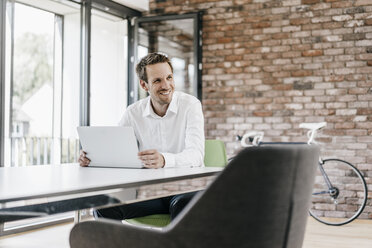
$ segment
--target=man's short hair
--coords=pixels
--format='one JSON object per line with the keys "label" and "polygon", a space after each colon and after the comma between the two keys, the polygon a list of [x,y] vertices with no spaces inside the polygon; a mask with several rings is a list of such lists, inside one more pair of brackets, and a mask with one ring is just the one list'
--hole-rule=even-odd
{"label": "man's short hair", "polygon": [[136,72],[140,80],[142,80],[146,82],[146,84],[148,79],[147,77],[146,66],[160,63],[168,63],[171,69],[171,70],[173,74],[173,67],[170,60],[166,55],[159,53],[149,53],[147,56],[143,57],[137,65],[136,68]]}

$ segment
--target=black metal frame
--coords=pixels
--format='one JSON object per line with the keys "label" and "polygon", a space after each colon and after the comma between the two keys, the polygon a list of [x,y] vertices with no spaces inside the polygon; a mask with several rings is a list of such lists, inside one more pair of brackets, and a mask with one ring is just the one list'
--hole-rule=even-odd
{"label": "black metal frame", "polygon": [[104,0],[92,0],[92,7],[101,11],[124,18],[124,19],[130,17],[136,16],[140,16],[141,12],[119,4],[115,2]]}
{"label": "black metal frame", "polygon": [[[128,24],[130,21],[129,19],[135,16],[140,16],[141,12],[135,10],[113,2],[104,0],[82,0],[81,17],[81,71],[80,106],[80,126],[89,126],[90,124],[90,65],[90,57],[91,35],[91,12],[92,8],[126,19],[128,19]],[[132,39],[130,29],[128,29],[128,40]],[[128,54],[130,50],[129,48]]]}
{"label": "black metal frame", "polygon": [[0,167],[4,167],[4,145],[5,131],[3,127],[4,127],[5,121],[5,114],[3,110],[3,106],[5,105],[5,42],[6,44],[5,40],[6,10],[6,1],[4,0],[0,0],[0,107],[1,105],[0,114]]}
{"label": "black metal frame", "polygon": [[90,89],[90,47],[91,25],[91,0],[83,0],[81,8],[81,27],[80,40],[81,44],[80,49],[81,54],[80,55],[80,106],[79,125],[84,126],[89,125],[89,117],[90,103],[89,99]]}
{"label": "black metal frame", "polygon": [[[202,13],[200,10],[199,12],[189,13],[177,15],[168,15],[154,16],[140,17],[132,18],[128,26],[128,38],[130,37],[129,41],[128,62],[128,105],[133,103],[138,100],[138,88],[136,80],[135,71],[135,65],[137,56],[138,36],[138,27],[140,23],[159,21],[173,20],[186,19],[193,19],[194,23],[194,57],[195,64],[194,73],[194,77],[195,87],[193,91],[200,101],[202,98]],[[134,35],[129,37],[129,34]]]}

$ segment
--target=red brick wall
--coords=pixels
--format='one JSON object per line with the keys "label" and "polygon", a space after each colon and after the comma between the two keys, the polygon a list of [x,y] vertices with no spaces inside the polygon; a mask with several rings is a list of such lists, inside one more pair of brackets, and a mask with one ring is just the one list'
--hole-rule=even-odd
{"label": "red brick wall", "polygon": [[[263,130],[267,141],[306,141],[306,133],[297,126],[302,122],[315,122],[326,121],[328,125],[321,134],[319,139],[327,146],[322,147],[322,154],[326,157],[336,157],[345,159],[355,164],[365,174],[368,185],[372,190],[372,0],[229,0],[225,1],[209,0],[150,0],[150,11],[147,15],[183,13],[203,10],[203,105],[206,122],[206,137],[225,140],[230,156],[235,148],[234,136],[252,130]],[[363,215],[372,218],[372,207],[370,202]]]}

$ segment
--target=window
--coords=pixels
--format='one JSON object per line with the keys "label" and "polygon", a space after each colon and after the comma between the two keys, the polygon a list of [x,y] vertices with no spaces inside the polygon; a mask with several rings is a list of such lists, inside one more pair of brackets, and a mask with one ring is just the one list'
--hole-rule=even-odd
{"label": "window", "polygon": [[[7,57],[6,62],[5,123],[11,123],[5,127],[5,166],[23,166],[28,165],[61,163],[61,158],[65,156],[64,162],[71,162],[74,158],[69,152],[70,147],[64,146],[65,140],[62,133],[72,145],[74,150],[78,150],[78,143],[75,135],[67,130],[72,126],[77,127],[79,114],[78,107],[75,111],[67,105],[79,101],[79,88],[73,85],[79,86],[80,34],[80,6],[76,4],[50,1],[34,1],[31,6],[29,1],[8,1],[7,7],[6,44],[6,51]],[[72,39],[75,44],[63,41],[71,41]],[[78,93],[70,94],[69,90]]]}
{"label": "window", "polygon": [[[160,52],[165,54],[170,57],[173,65],[176,90],[185,92],[193,95],[201,99],[201,55],[200,14],[197,13],[193,14],[188,14],[173,16],[166,16],[144,17],[136,19],[135,32],[136,37],[134,46],[136,50],[136,63],[149,52]],[[147,96],[138,84],[138,80],[132,80],[133,87],[137,92],[138,99]],[[135,97],[133,97],[132,101],[136,101]]]}
{"label": "window", "polygon": [[[111,1],[94,0],[90,1],[62,0],[5,0],[0,2],[0,113],[0,166],[25,166],[37,164],[56,164],[76,162],[79,150],[79,143],[76,130],[76,126],[89,124],[89,114],[92,125],[116,125],[127,105],[127,84],[128,18],[139,16],[139,12]],[[4,225],[4,233],[9,234],[46,225],[51,221],[71,219],[71,212],[62,215],[8,222]]]}
{"label": "window", "polygon": [[98,10],[93,10],[92,13],[91,23],[92,27],[91,32],[91,58],[90,91],[90,126],[102,126],[117,125],[127,105],[127,20]]}

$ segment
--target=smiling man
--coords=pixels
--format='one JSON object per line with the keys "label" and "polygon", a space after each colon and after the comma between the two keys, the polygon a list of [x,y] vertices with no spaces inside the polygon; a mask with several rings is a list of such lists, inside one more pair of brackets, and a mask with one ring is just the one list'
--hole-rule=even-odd
{"label": "smiling man", "polygon": [[[159,53],[151,53],[141,59],[136,67],[136,71],[140,81],[140,85],[150,96],[137,102],[129,106],[126,110],[123,117],[120,122],[120,125],[133,127],[139,144],[139,153],[138,155],[146,168],[197,167],[203,166],[205,137],[204,139],[204,120],[201,103],[198,99],[190,95],[180,92],[175,91],[175,84],[173,76],[173,67],[168,57]],[[121,220],[155,214],[170,213],[172,218],[176,216],[188,202],[194,194],[190,193],[170,197],[105,209],[97,210],[96,216]],[[83,152],[79,159],[80,166],[88,166],[90,161]]]}

